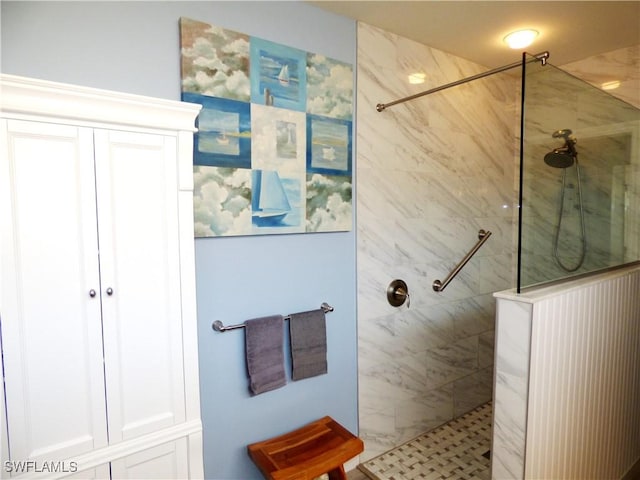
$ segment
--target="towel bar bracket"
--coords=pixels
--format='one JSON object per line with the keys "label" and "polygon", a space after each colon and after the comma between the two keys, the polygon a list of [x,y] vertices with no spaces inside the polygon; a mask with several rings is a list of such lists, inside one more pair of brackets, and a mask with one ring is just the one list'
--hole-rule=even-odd
{"label": "towel bar bracket", "polygon": [[[224,332],[232,330],[245,328],[245,324],[238,324],[227,326],[226,327],[221,320],[217,320],[212,323],[212,329],[218,332]],[[325,313],[328,313],[334,311],[334,307],[325,302],[323,302],[320,307]],[[290,315],[284,316],[284,320],[290,320]]]}

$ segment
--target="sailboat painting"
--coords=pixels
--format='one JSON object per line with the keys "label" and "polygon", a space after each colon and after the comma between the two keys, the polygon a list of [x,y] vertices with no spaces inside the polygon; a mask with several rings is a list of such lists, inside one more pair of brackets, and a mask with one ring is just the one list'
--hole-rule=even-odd
{"label": "sailboat painting", "polygon": [[194,210],[194,233],[196,238],[211,237],[348,231],[353,228],[352,180],[354,89],[353,66],[342,61],[194,20],[180,18],[181,100],[203,106],[196,121],[193,140]]}
{"label": "sailboat painting", "polygon": [[198,118],[198,134],[199,138],[198,147],[199,151],[210,153],[220,153],[230,155],[239,155],[239,115],[234,112],[226,112],[210,109],[205,109],[200,114]]}
{"label": "sailboat painting", "polygon": [[305,111],[306,105],[306,52],[264,40],[251,37],[250,46],[250,59],[252,71],[250,76],[251,90],[251,102],[256,103],[268,104],[277,107],[300,111]]}
{"label": "sailboat painting", "polygon": [[[305,226],[304,218],[306,162],[305,132],[306,124],[304,113],[295,111],[254,104],[251,109],[252,123],[252,171],[255,172],[252,177],[252,223],[254,234],[289,233],[303,233]],[[290,208],[284,216],[286,208],[283,198],[287,200]]]}
{"label": "sailboat painting", "polygon": [[201,165],[242,168],[251,168],[251,139],[250,104],[238,101],[183,92],[182,96],[183,100],[201,104],[203,108],[197,118],[197,131],[194,137],[194,165]]}
{"label": "sailboat painting", "polygon": [[287,64],[284,64],[280,70],[279,74],[278,75],[278,80],[280,84],[284,87],[288,87],[289,86],[291,82],[290,81],[289,68]]}
{"label": "sailboat painting", "polygon": [[259,226],[271,226],[281,224],[284,219],[291,211],[291,207],[277,171],[253,169],[252,172],[252,215],[253,223]]}

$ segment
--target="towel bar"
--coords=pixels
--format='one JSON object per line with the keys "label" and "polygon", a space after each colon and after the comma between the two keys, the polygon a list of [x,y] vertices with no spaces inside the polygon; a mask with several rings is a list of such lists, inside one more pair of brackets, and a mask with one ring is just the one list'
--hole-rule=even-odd
{"label": "towel bar", "polygon": [[[212,329],[218,332],[223,332],[231,330],[245,328],[245,324],[239,324],[226,326],[219,320],[217,320],[212,323]],[[323,302],[320,308],[326,313],[334,311],[334,307],[330,306],[327,302]],[[290,315],[284,316],[284,320],[290,320]]]}

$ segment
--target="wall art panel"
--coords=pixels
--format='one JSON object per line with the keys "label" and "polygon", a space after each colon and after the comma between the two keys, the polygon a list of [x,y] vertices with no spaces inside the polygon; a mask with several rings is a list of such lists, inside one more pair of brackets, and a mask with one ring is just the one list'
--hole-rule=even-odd
{"label": "wall art panel", "polygon": [[194,193],[195,237],[201,237],[345,231],[352,228],[352,180],[353,66],[347,63],[183,17],[180,21],[182,87],[181,100],[202,105],[194,141]]}

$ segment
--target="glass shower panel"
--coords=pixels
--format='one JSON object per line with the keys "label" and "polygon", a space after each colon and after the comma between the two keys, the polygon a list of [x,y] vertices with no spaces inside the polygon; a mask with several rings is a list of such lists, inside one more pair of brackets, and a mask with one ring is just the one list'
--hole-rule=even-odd
{"label": "glass shower panel", "polygon": [[518,289],[618,266],[640,260],[640,109],[633,106],[549,64],[543,65],[525,58],[522,97],[521,199],[518,272]]}

